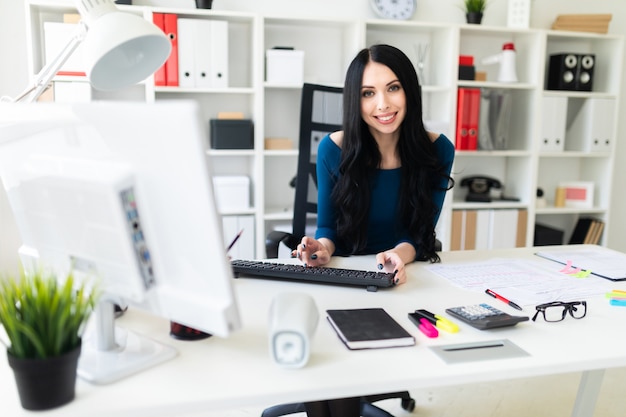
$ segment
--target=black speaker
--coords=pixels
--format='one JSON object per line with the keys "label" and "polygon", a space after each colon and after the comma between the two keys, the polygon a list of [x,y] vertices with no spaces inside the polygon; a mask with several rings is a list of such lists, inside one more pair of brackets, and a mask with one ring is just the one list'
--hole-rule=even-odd
{"label": "black speaker", "polygon": [[559,54],[550,55],[548,78],[548,90],[555,90],[591,91],[593,83],[593,75],[595,63],[595,54],[587,54],[563,53]]}

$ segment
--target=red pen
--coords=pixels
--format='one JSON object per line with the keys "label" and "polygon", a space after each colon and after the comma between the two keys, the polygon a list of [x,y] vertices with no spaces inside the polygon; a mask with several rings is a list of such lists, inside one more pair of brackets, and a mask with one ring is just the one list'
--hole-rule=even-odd
{"label": "red pen", "polygon": [[521,311],[523,309],[519,305],[512,301],[511,301],[504,297],[494,292],[493,290],[488,289],[484,291],[486,292],[485,293],[497,299],[506,303],[512,307],[516,309]]}

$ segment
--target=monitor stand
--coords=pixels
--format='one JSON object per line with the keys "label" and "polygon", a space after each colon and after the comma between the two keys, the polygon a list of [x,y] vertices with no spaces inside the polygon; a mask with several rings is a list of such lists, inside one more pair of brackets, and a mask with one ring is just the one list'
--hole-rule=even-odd
{"label": "monitor stand", "polygon": [[114,325],[115,307],[112,301],[100,301],[97,305],[93,314],[91,328],[87,329],[83,337],[81,354],[78,366],[78,376],[91,383],[98,384],[107,384],[154,366],[171,359],[177,355],[176,349]]}

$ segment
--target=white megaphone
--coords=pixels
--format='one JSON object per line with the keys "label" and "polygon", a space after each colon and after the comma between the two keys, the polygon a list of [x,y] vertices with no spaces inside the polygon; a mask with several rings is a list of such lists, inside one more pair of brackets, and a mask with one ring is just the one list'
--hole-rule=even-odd
{"label": "white megaphone", "polygon": [[509,83],[518,81],[516,73],[516,52],[513,43],[505,43],[500,53],[487,57],[481,60],[481,64],[487,65],[499,63],[500,65],[500,69],[498,77],[498,82],[505,82]]}

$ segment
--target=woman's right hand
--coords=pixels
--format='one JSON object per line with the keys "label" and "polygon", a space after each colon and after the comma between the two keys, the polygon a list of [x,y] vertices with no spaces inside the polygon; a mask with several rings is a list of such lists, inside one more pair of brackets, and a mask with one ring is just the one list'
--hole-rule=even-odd
{"label": "woman's right hand", "polygon": [[330,240],[323,238],[319,240],[306,236],[305,236],[297,247],[296,250],[292,251],[292,257],[300,259],[305,266],[318,266],[326,264],[330,261],[332,255],[331,248],[334,250],[334,246]]}

